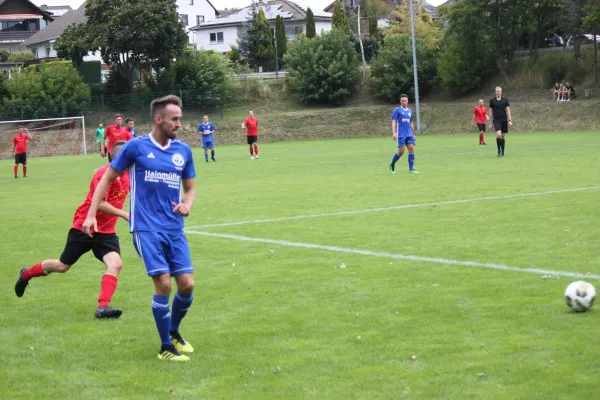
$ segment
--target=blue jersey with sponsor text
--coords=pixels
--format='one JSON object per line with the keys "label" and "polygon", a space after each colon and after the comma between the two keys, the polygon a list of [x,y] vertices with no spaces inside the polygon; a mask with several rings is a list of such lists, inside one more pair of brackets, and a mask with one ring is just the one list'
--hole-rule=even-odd
{"label": "blue jersey with sponsor text", "polygon": [[404,109],[400,106],[395,108],[392,115],[392,119],[397,121],[397,131],[398,137],[415,137],[411,127],[411,123],[413,120],[413,112],[411,108]]}
{"label": "blue jersey with sponsor text", "polygon": [[184,228],[184,217],[174,212],[172,202],[178,204],[181,198],[182,184],[182,179],[190,179],[196,176],[192,152],[188,145],[178,140],[171,140],[163,147],[148,134],[136,138],[125,143],[111,163],[111,167],[121,172],[128,168],[130,175],[130,232],[141,231],[166,232],[180,231]]}
{"label": "blue jersey with sponsor text", "polygon": [[[211,122],[206,123],[208,124],[201,123],[198,127],[198,132],[201,133],[208,133],[214,131],[215,131],[215,127],[213,123]],[[213,141],[213,135],[212,133],[208,135],[203,135],[201,136],[202,140],[203,143]]]}

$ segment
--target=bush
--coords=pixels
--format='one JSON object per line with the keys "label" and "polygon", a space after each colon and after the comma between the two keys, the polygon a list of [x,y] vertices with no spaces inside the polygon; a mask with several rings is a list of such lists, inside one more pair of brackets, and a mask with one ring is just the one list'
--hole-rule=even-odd
{"label": "bush", "polygon": [[8,62],[21,62],[30,61],[35,59],[35,57],[32,52],[26,51],[19,51],[17,52],[10,53],[10,54],[8,58]]}
{"label": "bush", "polygon": [[[384,44],[378,55],[371,63],[371,88],[376,96],[391,101],[398,101],[399,95],[405,93],[414,99],[414,80],[412,46],[411,37],[402,35],[392,35],[385,38]],[[424,42],[417,40],[417,54],[420,94],[425,96],[436,81],[436,55],[434,50],[429,50]]]}
{"label": "bush", "polygon": [[441,52],[438,61],[437,73],[440,80],[444,87],[457,94],[465,94],[475,89],[479,89],[485,80],[493,74],[496,70],[491,51],[491,45],[481,38],[474,40],[462,41],[458,38],[454,37],[446,37],[445,46]]}
{"label": "bush", "polygon": [[311,39],[303,37],[292,43],[284,59],[286,64],[287,78],[291,90],[298,95],[303,103],[320,103],[341,104],[347,100],[352,93],[359,78],[358,59],[353,43],[349,41],[348,36],[335,29]]}
{"label": "bush", "polygon": [[4,50],[0,50],[0,63],[4,63],[7,62],[10,56],[10,54],[8,51]]}
{"label": "bush", "polygon": [[543,71],[544,81],[547,87],[551,87],[554,83],[563,81],[567,75],[568,70],[567,61],[562,57],[558,57],[555,61],[549,62],[543,64]]}
{"label": "bush", "polygon": [[12,78],[6,82],[7,95],[4,100],[3,111],[4,117],[9,116],[13,118],[17,117],[30,118],[37,118],[67,116],[81,115],[90,98],[90,89],[84,82],[78,71],[73,67],[71,62],[61,61],[59,62],[51,62],[34,65],[25,68],[19,73],[14,74]]}

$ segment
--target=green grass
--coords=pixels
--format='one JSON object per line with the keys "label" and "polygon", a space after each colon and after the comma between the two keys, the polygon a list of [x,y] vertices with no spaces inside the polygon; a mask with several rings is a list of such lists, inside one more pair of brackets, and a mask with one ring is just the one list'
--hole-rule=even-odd
{"label": "green grass", "polygon": [[[60,256],[74,211],[86,194],[92,171],[104,162],[97,155],[30,159],[28,179],[11,179],[12,162],[1,161],[0,196],[3,206],[0,228],[0,323],[2,399],[453,399],[595,399],[600,373],[599,310],[577,315],[566,307],[562,295],[572,278],[386,257],[290,246],[293,242],[341,248],[577,273],[600,274],[599,188],[600,136],[595,132],[508,134],[506,158],[496,159],[493,136],[487,135],[488,146],[477,146],[477,135],[419,137],[416,165],[421,175],[408,175],[405,158],[399,161],[396,176],[386,170],[395,146],[389,138],[349,139],[261,144],[261,160],[250,161],[246,146],[217,146],[217,163],[206,164],[196,148],[197,200],[187,226],[343,212],[348,214],[192,229],[196,231],[291,242],[267,243],[188,234],[196,273],[195,301],[182,326],[182,333],[197,349],[185,366],[156,360],[159,343],[150,308],[152,284],[134,250],[125,224],[119,221],[124,265],[112,306],[125,310],[119,321],[98,321],[93,318],[103,266],[88,254],[66,274],[33,279],[23,299],[16,298],[12,289],[20,267]],[[474,199],[478,201],[361,213],[354,211],[395,206]],[[592,188],[587,190],[485,200],[480,198],[573,189]]]}

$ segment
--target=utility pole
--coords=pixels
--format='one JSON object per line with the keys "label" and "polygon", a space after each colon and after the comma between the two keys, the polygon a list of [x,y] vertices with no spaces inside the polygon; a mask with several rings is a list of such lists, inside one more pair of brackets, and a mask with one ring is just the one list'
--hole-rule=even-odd
{"label": "utility pole", "polygon": [[415,30],[414,15],[413,2],[414,1],[410,0],[410,6],[411,28],[412,40],[413,62],[414,77],[415,93],[416,106],[417,122],[417,132],[420,133],[421,131],[420,116],[420,101],[419,96],[418,73],[417,68],[416,45]]}
{"label": "utility pole", "polygon": [[277,30],[276,32],[277,26],[277,20],[275,20],[274,36],[275,52],[276,71],[276,78],[278,78],[278,54],[277,35]]}

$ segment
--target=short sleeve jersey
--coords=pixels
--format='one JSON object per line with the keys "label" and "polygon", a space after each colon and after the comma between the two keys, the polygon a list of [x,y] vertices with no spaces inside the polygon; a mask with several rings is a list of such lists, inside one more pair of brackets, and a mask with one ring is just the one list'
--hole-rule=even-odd
{"label": "short sleeve jersey", "polygon": [[109,153],[110,152],[114,143],[121,140],[126,141],[133,139],[133,134],[124,127],[118,127],[115,125],[111,125],[106,128],[107,144],[107,148]]}
{"label": "short sleeve jersey", "polygon": [[184,226],[183,216],[174,212],[172,202],[177,204],[181,201],[182,180],[195,178],[196,174],[191,148],[186,144],[178,140],[169,140],[165,147],[155,141],[151,134],[147,134],[129,141],[122,147],[110,166],[120,172],[129,169],[131,186],[130,205],[130,232],[142,231],[163,232],[182,231]]}
{"label": "short sleeve jersey", "polygon": [[504,97],[498,99],[495,97],[490,100],[489,106],[492,112],[494,121],[499,122],[507,122],[507,117],[506,108],[510,106],[508,99]]}
{"label": "short sleeve jersey", "polygon": [[18,134],[14,136],[13,140],[15,147],[15,154],[19,154],[26,153],[27,151],[27,140],[29,140],[29,136],[26,134]]}
{"label": "short sleeve jersey", "polygon": [[[201,133],[207,133],[217,130],[212,122],[208,122],[207,124],[201,123],[198,127],[198,132]],[[201,135],[202,141],[202,142],[213,141],[213,135],[212,133],[208,135]]]}
{"label": "short sleeve jersey", "polygon": [[105,130],[103,129],[105,128],[97,128],[96,133],[97,140],[99,143],[102,139],[104,135]]}
{"label": "short sleeve jersey", "polygon": [[258,136],[258,119],[256,118],[247,118],[244,122],[247,128],[247,136]]}
{"label": "short sleeve jersey", "polygon": [[487,109],[483,106],[478,106],[474,108],[474,114],[476,118],[476,123],[481,124],[485,124],[486,120]]}
{"label": "short sleeve jersey", "polygon": [[[129,174],[126,170],[126,172],[113,181],[110,185],[104,200],[116,208],[122,209],[130,189],[130,183]],[[72,228],[82,231],[82,225],[87,217],[94,193],[102,177],[108,168],[108,163],[97,170],[93,177],[90,185],[90,189],[85,199],[84,203],[79,206],[75,213]],[[116,225],[118,217],[98,211],[96,215],[98,229],[97,233],[112,234],[116,233]]]}
{"label": "short sleeve jersey", "polygon": [[392,115],[392,119],[397,121],[396,131],[399,137],[413,137],[414,135],[411,127],[411,123],[414,119],[413,112],[411,108],[404,109],[400,106],[395,108]]}

